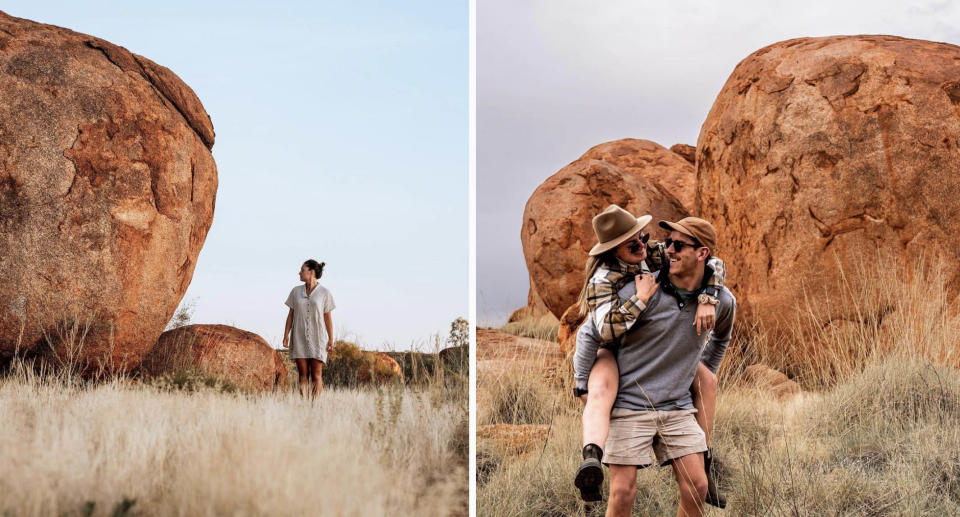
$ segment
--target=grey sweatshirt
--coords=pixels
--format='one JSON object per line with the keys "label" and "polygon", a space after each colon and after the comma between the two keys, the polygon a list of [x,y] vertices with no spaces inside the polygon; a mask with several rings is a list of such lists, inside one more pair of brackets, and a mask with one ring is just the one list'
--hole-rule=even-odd
{"label": "grey sweatshirt", "polygon": [[[688,409],[693,407],[690,392],[698,361],[702,361],[711,371],[716,372],[729,343],[735,314],[736,299],[728,289],[721,288],[718,294],[717,319],[714,331],[697,336],[693,323],[697,307],[695,299],[680,306],[677,298],[659,288],[650,299],[637,321],[623,337],[617,356],[618,366],[620,372],[619,391],[614,406],[637,410],[657,410]],[[578,331],[574,365],[576,386],[586,390],[588,374],[596,359],[596,353],[600,343],[600,335],[589,317]],[[635,284],[631,282],[618,292],[620,299],[626,299],[635,293]]]}

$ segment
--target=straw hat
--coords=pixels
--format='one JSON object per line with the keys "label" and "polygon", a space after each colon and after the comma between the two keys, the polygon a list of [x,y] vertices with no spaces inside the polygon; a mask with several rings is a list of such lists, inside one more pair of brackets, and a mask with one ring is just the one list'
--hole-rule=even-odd
{"label": "straw hat", "polygon": [[589,256],[596,256],[616,247],[627,240],[647,226],[652,219],[652,215],[644,215],[637,218],[619,206],[612,204],[599,214],[593,218],[592,223],[598,242],[589,252]]}

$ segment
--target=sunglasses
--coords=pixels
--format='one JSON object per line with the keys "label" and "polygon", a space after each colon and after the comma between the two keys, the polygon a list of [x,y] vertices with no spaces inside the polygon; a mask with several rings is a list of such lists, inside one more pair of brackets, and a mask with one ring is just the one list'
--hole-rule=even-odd
{"label": "sunglasses", "polygon": [[696,248],[703,247],[698,243],[691,243],[678,240],[674,240],[670,238],[664,240],[664,245],[668,248],[672,246],[674,251],[678,253],[682,251],[685,246],[689,246],[694,249]]}
{"label": "sunglasses", "polygon": [[641,233],[639,238],[639,242],[638,240],[634,240],[630,242],[629,250],[631,254],[636,254],[640,251],[642,246],[645,246],[648,241],[651,235],[647,233]]}

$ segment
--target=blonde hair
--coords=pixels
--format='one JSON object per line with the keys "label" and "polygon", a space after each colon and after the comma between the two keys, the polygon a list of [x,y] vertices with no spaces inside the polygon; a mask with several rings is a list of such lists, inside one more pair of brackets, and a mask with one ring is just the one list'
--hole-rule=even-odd
{"label": "blonde hair", "polygon": [[591,280],[597,269],[605,262],[610,260],[613,250],[609,250],[600,255],[590,256],[587,261],[585,268],[585,281],[578,298],[579,314],[581,318],[587,315],[589,311],[587,301],[587,291]]}

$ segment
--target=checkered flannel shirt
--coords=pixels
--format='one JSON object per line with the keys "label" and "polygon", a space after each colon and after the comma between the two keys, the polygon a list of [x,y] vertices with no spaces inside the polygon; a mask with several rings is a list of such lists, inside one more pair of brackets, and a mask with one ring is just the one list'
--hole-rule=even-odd
{"label": "checkered flannel shirt", "polygon": [[[587,287],[587,301],[588,309],[596,327],[600,331],[601,346],[606,347],[618,345],[620,339],[633,324],[647,306],[635,294],[621,304],[617,292],[638,274],[644,272],[657,271],[667,265],[666,247],[663,242],[652,241],[648,247],[648,257],[645,263],[637,265],[624,263],[618,260],[615,264],[603,264],[596,270]],[[725,263],[717,257],[711,257],[707,262],[708,274],[712,272],[707,279],[707,285],[715,287],[723,286],[725,277]]]}

